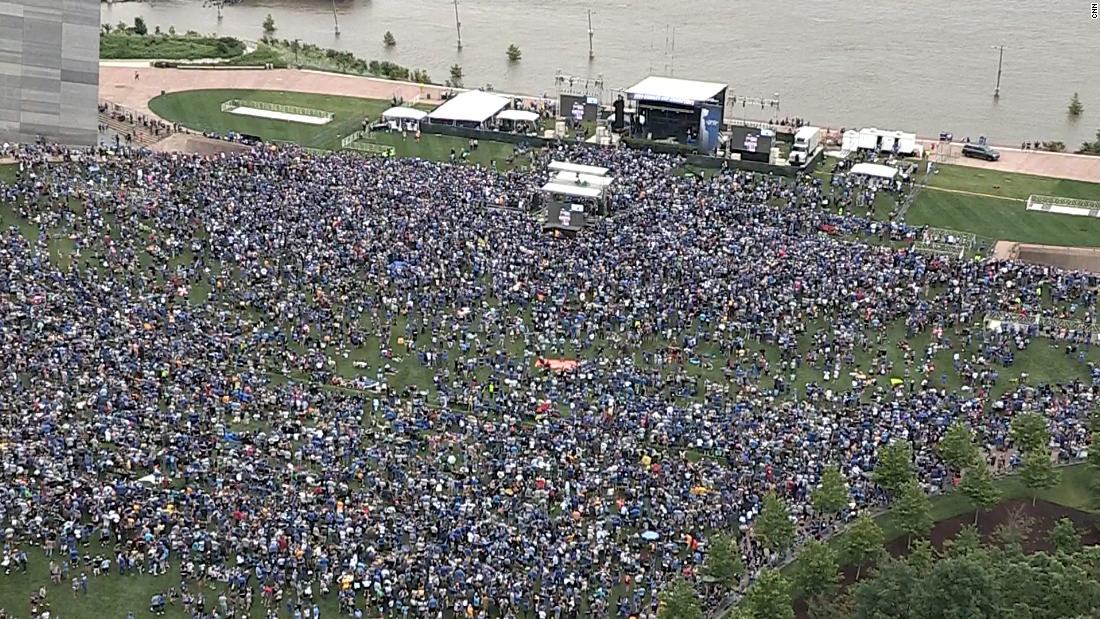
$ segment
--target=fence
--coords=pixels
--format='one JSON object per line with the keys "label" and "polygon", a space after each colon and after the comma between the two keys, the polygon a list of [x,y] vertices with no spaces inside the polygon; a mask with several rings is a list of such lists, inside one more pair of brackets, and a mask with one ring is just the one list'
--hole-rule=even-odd
{"label": "fence", "polygon": [[1047,212],[1072,215],[1100,217],[1100,201],[1031,194],[1027,201],[1026,210],[1031,211]]}
{"label": "fence", "polygon": [[221,104],[221,112],[231,112],[236,109],[241,107],[266,111],[320,118],[330,121],[334,118],[333,113],[317,109],[286,105],[259,101],[231,99],[226,101]]}
{"label": "fence", "polygon": [[1083,321],[1052,318],[1038,315],[1028,316],[1005,312],[991,312],[985,316],[984,324],[988,330],[999,330],[1007,326],[1013,329],[1029,331],[1034,330],[1035,334],[1057,340],[1069,339],[1074,340],[1079,340],[1081,336],[1086,336],[1091,343],[1100,344],[1100,328],[1096,324]]}
{"label": "fence", "polygon": [[380,155],[384,157],[394,157],[396,152],[394,147],[365,141],[361,141],[352,143],[343,148],[363,153],[375,155]]}

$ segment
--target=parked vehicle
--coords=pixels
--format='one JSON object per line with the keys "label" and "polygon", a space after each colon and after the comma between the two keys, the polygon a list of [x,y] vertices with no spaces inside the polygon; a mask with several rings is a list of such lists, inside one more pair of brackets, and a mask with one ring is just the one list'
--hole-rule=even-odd
{"label": "parked vehicle", "polygon": [[796,131],[792,148],[788,160],[791,165],[804,165],[811,157],[820,143],[822,133],[820,128],[809,126],[805,126],[800,128]]}
{"label": "parked vehicle", "polygon": [[988,161],[998,161],[1000,157],[1000,153],[987,145],[983,144],[965,144],[962,149],[962,156],[987,160]]}

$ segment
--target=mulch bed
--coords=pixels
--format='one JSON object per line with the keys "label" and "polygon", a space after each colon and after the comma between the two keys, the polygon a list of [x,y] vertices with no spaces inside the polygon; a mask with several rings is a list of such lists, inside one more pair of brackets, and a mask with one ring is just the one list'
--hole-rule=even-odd
{"label": "mulch bed", "polygon": [[[1022,545],[1026,553],[1054,550],[1050,538],[1050,533],[1057,521],[1068,517],[1075,525],[1085,546],[1100,544],[1100,519],[1096,515],[1040,500],[1033,506],[1030,499],[1013,499],[1002,502],[990,510],[981,512],[978,516],[978,531],[984,542],[990,542],[991,536],[998,527],[1008,521],[1011,513],[1018,510],[1031,520],[1031,529],[1027,540]],[[963,526],[974,523],[974,511],[935,523],[930,539],[935,549],[942,551],[945,541],[953,538]],[[886,549],[892,556],[899,557],[908,554],[906,535],[886,543]],[[856,568],[853,564],[841,567],[841,586],[846,589],[855,583]],[[801,619],[808,617],[806,602],[799,598],[795,603],[796,616]],[[871,570],[866,565],[859,576],[865,579]]]}

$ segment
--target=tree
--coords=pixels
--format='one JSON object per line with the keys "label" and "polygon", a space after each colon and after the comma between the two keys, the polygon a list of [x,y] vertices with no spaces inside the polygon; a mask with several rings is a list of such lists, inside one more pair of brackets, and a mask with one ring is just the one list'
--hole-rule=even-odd
{"label": "tree", "polygon": [[936,554],[928,539],[919,539],[914,541],[910,545],[910,551],[906,559],[913,568],[917,574],[923,577],[928,574],[936,560]]}
{"label": "tree", "polygon": [[859,579],[863,564],[876,558],[883,553],[884,534],[875,520],[865,513],[858,517],[848,532],[844,547],[846,558],[857,565],[856,579]]}
{"label": "tree", "polygon": [[948,429],[939,443],[938,448],[939,453],[948,466],[958,472],[974,464],[978,457],[978,449],[973,440],[973,432],[962,422],[956,421]]}
{"label": "tree", "polygon": [[855,614],[855,608],[854,601],[850,594],[844,593],[839,595],[820,596],[809,598],[807,602],[807,614],[810,619],[851,619]]}
{"label": "tree", "polygon": [[977,529],[975,525],[963,525],[953,539],[945,540],[945,548],[950,556],[961,556],[970,554],[978,550],[981,546],[981,540]]}
{"label": "tree", "polygon": [[833,517],[840,513],[849,504],[849,492],[843,475],[839,469],[830,467],[825,469],[822,473],[820,485],[814,490],[811,498],[813,507],[817,513]]}
{"label": "tree", "polygon": [[1047,447],[1049,443],[1049,432],[1045,419],[1035,413],[1025,413],[1016,416],[1012,421],[1010,429],[1010,435],[1013,443],[1020,452],[1026,453],[1043,447]]}
{"label": "tree", "polygon": [[269,13],[264,20],[262,25],[265,36],[270,36],[274,34],[277,30],[273,16]]}
{"label": "tree", "polygon": [[459,87],[462,85],[464,74],[462,67],[458,64],[453,64],[450,69],[450,75],[452,86]]}
{"label": "tree", "polygon": [[829,545],[817,540],[811,540],[800,550],[792,582],[795,590],[804,597],[831,595],[836,590],[839,578],[839,569],[837,552]]}
{"label": "tree", "polygon": [[148,30],[145,22],[142,17],[134,17],[134,23],[133,32],[140,36],[144,36],[148,34]]}
{"label": "tree", "polygon": [[913,536],[925,536],[932,530],[933,524],[930,501],[917,481],[910,481],[903,486],[894,502],[892,509],[898,520],[900,527],[908,536],[907,545],[911,546]]}
{"label": "tree", "polygon": [[1081,154],[1100,155],[1100,130],[1098,130],[1096,134],[1096,140],[1093,142],[1083,142],[1081,149],[1076,152]]}
{"label": "tree", "polygon": [[998,617],[997,609],[996,584],[990,571],[973,555],[948,558],[936,563],[931,572],[919,589],[915,606],[918,616],[928,619],[987,618]]}
{"label": "tree", "polygon": [[659,619],[703,619],[703,615],[698,598],[691,584],[681,577],[677,577],[673,582],[670,587],[660,594],[660,608],[658,614]]}
{"label": "tree", "polygon": [[1025,486],[1032,491],[1032,506],[1036,503],[1038,492],[1044,489],[1051,488],[1059,482],[1059,475],[1053,466],[1049,449],[1044,447],[1028,452],[1024,456],[1020,472],[1021,478]]}
{"label": "tree", "polygon": [[1054,526],[1051,533],[1051,541],[1057,551],[1068,554],[1075,554],[1081,550],[1081,538],[1072,521],[1067,518],[1062,518]]}
{"label": "tree", "polygon": [[877,460],[873,472],[873,480],[893,497],[909,481],[915,478],[912,466],[912,453],[908,443],[900,442],[894,442],[879,450]]}
{"label": "tree", "polygon": [[1022,552],[1023,543],[1029,539],[1035,521],[1027,514],[1020,505],[1009,511],[1004,522],[996,527],[992,536],[1002,547],[1017,553]]}
{"label": "tree", "polygon": [[510,62],[517,62],[522,58],[522,53],[519,47],[514,44],[510,44],[507,50],[506,54]]}
{"label": "tree", "polygon": [[386,31],[383,38],[383,43],[386,48],[393,48],[396,44],[396,40],[394,36],[391,31]]}
{"label": "tree", "polygon": [[762,572],[757,579],[748,589],[739,605],[739,609],[744,617],[755,619],[794,619],[795,615],[793,610],[790,583],[776,570],[767,569]]}
{"label": "tree", "polygon": [[769,492],[764,498],[764,503],[761,512],[754,525],[754,531],[767,548],[779,552],[783,552],[789,549],[794,540],[795,527],[790,518],[787,506],[774,492]]}
{"label": "tree", "polygon": [[1082,103],[1080,100],[1077,92],[1075,92],[1072,97],[1068,107],[1068,111],[1070,115],[1075,117],[1080,116],[1084,108]]}
{"label": "tree", "polygon": [[983,459],[976,465],[966,470],[959,486],[959,492],[966,496],[975,508],[975,525],[977,525],[979,515],[981,511],[996,505],[1000,498],[1000,493],[994,484],[988,463]]}
{"label": "tree", "polygon": [[919,575],[907,561],[890,558],[877,568],[874,576],[856,584],[854,594],[856,609],[854,616],[860,619],[915,619],[911,603],[919,590],[920,580]]}
{"label": "tree", "polygon": [[703,569],[703,574],[725,589],[734,587],[744,572],[745,568],[739,547],[728,535],[717,533],[710,539],[707,547],[706,560]]}
{"label": "tree", "polygon": [[112,30],[112,25],[108,23],[103,23],[102,28],[105,34],[110,34]]}
{"label": "tree", "polygon": [[1094,429],[1091,435],[1092,440],[1087,455],[1086,462],[1088,467],[1095,473],[1100,473],[1100,430]]}

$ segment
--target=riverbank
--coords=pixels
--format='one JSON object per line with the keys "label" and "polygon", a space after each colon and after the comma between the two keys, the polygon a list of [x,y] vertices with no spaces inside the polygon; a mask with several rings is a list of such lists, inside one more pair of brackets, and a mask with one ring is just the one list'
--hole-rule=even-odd
{"label": "riverbank", "polygon": [[[397,99],[411,102],[422,101],[439,101],[443,93],[451,89],[441,86],[306,70],[284,69],[263,70],[249,69],[228,71],[193,69],[162,69],[145,66],[139,61],[119,63],[100,62],[100,98],[143,113],[153,114],[148,105],[148,101],[161,94],[187,90],[236,88],[254,90],[274,90],[377,99]],[[1000,162],[987,162],[960,156],[961,144],[952,144],[946,163],[972,167],[1100,183],[1100,157],[1003,148]],[[937,142],[924,137],[926,148]]]}

